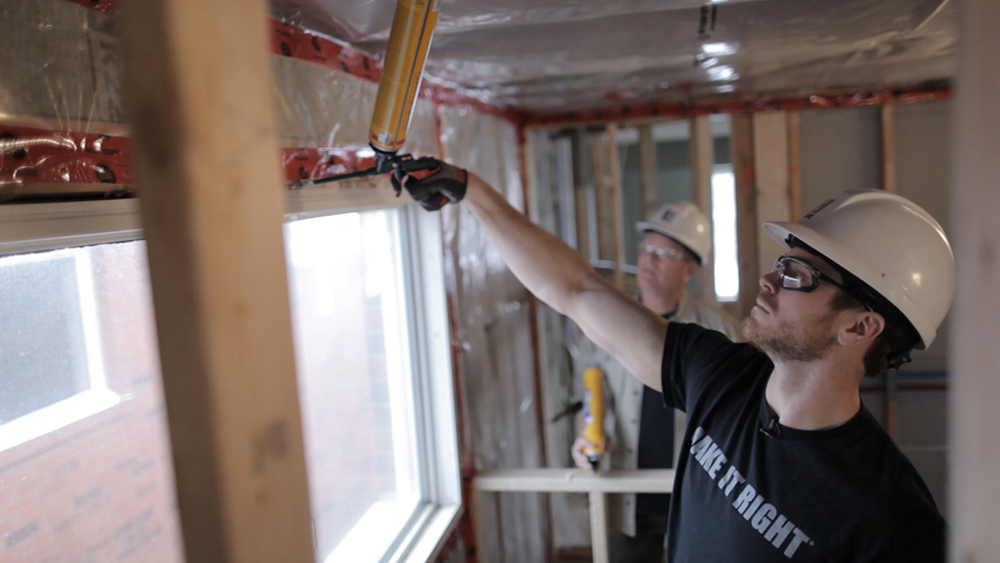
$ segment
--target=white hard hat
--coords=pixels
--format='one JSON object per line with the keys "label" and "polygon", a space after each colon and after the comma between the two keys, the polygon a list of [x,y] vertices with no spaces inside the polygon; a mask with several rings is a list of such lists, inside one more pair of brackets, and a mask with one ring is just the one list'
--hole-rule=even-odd
{"label": "white hard hat", "polygon": [[953,253],[944,231],[936,220],[922,208],[903,197],[880,190],[845,191],[824,202],[795,223],[769,222],[764,224],[765,231],[787,247],[794,237],[817,251],[833,263],[856,277],[898,309],[918,333],[920,341],[913,344],[919,349],[925,349],[936,338],[936,331],[949,309],[955,289],[955,266]]}
{"label": "white hard hat", "polygon": [[641,234],[649,231],[656,232],[674,240],[684,246],[693,253],[699,262],[703,265],[708,263],[712,239],[711,225],[707,216],[693,203],[686,201],[669,202],[649,216],[647,220],[636,224],[637,231]]}

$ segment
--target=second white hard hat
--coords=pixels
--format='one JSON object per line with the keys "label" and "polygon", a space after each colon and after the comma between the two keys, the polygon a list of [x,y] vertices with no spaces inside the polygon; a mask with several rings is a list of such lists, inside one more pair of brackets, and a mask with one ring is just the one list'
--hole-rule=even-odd
{"label": "second white hard hat", "polygon": [[953,254],[947,238],[939,223],[923,209],[906,198],[880,190],[845,191],[824,202],[796,223],[768,222],[764,224],[765,232],[787,247],[794,237],[817,251],[827,259],[859,279],[897,308],[919,334],[920,341],[915,343],[916,348],[923,349],[930,345],[951,304],[955,286],[955,267]]}
{"label": "second white hard hat", "polygon": [[692,252],[700,263],[704,265],[708,263],[712,240],[711,224],[707,216],[693,203],[685,201],[674,201],[666,204],[649,216],[646,221],[641,221],[636,224],[637,231],[641,234],[649,231],[656,232],[674,240],[684,246]]}

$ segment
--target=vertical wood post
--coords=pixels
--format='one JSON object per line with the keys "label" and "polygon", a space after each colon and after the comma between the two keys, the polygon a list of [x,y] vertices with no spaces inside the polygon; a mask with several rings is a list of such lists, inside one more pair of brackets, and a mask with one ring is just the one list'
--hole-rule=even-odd
{"label": "vertical wood post", "polygon": [[883,189],[888,192],[897,193],[896,176],[895,144],[894,121],[894,104],[886,104],[881,107],[881,141],[882,155]]}
{"label": "vertical wood post", "polygon": [[997,217],[1000,212],[1000,190],[995,189],[1000,173],[1000,162],[996,148],[1000,139],[1000,64],[1000,4],[992,0],[967,0],[962,3],[960,30],[961,40],[956,91],[962,94],[954,99],[955,122],[951,238],[957,262],[957,287],[951,315],[949,365],[951,392],[949,397],[950,491],[949,559],[955,562],[1000,561],[1000,535],[996,531],[996,522],[1000,521],[1000,480],[996,479],[1000,471],[1000,378],[996,374],[1000,359],[996,335],[1000,333],[1000,294],[997,282],[1000,277],[1000,231],[997,227]]}
{"label": "vertical wood post", "polygon": [[787,124],[784,112],[762,112],[753,114],[753,150],[755,166],[756,223],[758,230],[758,273],[769,271],[775,258],[784,252],[783,246],[769,236],[761,235],[760,226],[766,221],[790,221],[787,133]]}
{"label": "vertical wood post", "polygon": [[643,219],[656,211],[659,202],[658,191],[658,172],[656,154],[656,145],[651,124],[645,124],[638,127],[639,137],[639,156],[641,199],[642,204],[640,214]]}
{"label": "vertical wood post", "polygon": [[588,261],[592,259],[590,209],[591,205],[592,181],[589,166],[585,165],[584,160],[589,160],[589,154],[583,152],[586,136],[581,130],[576,130],[572,133],[573,159],[574,195],[576,226],[576,235],[577,249]]}
{"label": "vertical wood post", "polygon": [[753,130],[751,115],[733,115],[732,119],[731,148],[736,190],[738,256],[740,279],[739,309],[737,317],[741,318],[747,315],[755,302],[758,291],[759,268],[757,257],[757,239],[760,227],[757,221],[756,205]]}
{"label": "vertical wood post", "polygon": [[589,492],[590,515],[590,519],[592,543],[592,553],[593,563],[610,563],[609,541],[607,511],[607,494],[602,492]]}
{"label": "vertical wood post", "polygon": [[[689,142],[692,177],[692,188],[693,202],[712,220],[712,189],[711,185],[714,162],[714,148],[712,132],[708,116],[698,116],[690,120],[690,138]],[[698,275],[698,283],[699,299],[710,301],[716,301],[713,263],[714,265],[714,251],[711,255],[711,262],[700,269]]]}
{"label": "vertical wood post", "polygon": [[181,522],[187,563],[252,562],[313,562],[312,533],[294,359],[282,231],[284,199],[272,97],[267,4],[258,0],[150,0],[122,3],[120,25],[124,38],[126,102],[133,126],[134,158],[145,230]]}
{"label": "vertical wood post", "polygon": [[[897,193],[895,155],[894,110],[893,104],[886,104],[880,107],[881,127],[882,187],[886,192]],[[897,376],[895,370],[888,370],[885,375],[886,383],[883,398],[885,430],[893,440],[898,440],[898,395]]]}
{"label": "vertical wood post", "polygon": [[802,194],[800,160],[800,115],[798,111],[788,112],[788,164],[789,186],[789,217],[795,222],[803,216],[802,203]]}
{"label": "vertical wood post", "polygon": [[472,492],[471,497],[468,501],[471,510],[471,514],[477,546],[476,553],[477,563],[489,563],[489,551],[486,539],[490,533],[486,526],[485,513],[483,509],[483,505],[485,501],[485,495],[490,493],[471,487]]}
{"label": "vertical wood post", "polygon": [[593,164],[598,240],[598,246],[597,259],[602,260],[614,260],[615,242],[613,231],[613,206],[611,193],[612,189],[610,184],[609,161],[608,136],[605,130],[592,133]]}
{"label": "vertical wood post", "polygon": [[623,222],[624,218],[623,203],[622,182],[619,158],[618,135],[618,128],[617,124],[612,123],[607,126],[608,142],[608,169],[611,179],[612,225],[614,245],[614,257],[615,267],[614,276],[615,284],[620,290],[625,290],[624,263],[626,254]]}

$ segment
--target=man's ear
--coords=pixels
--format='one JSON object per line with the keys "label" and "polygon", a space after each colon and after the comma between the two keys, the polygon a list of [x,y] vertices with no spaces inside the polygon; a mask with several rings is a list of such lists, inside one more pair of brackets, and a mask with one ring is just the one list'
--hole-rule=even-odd
{"label": "man's ear", "polygon": [[692,260],[686,260],[685,263],[685,283],[689,281],[698,271],[700,267],[700,263]]}
{"label": "man's ear", "polygon": [[839,342],[844,345],[863,345],[866,347],[872,343],[878,336],[882,334],[885,328],[885,321],[883,316],[877,313],[864,310],[866,311],[857,312],[845,323],[844,327],[838,335]]}

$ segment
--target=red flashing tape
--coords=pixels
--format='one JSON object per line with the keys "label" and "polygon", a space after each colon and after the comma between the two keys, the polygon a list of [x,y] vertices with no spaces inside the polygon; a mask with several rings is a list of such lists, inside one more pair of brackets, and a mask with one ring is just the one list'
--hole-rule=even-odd
{"label": "red flashing tape", "polygon": [[85,133],[17,127],[0,127],[0,185],[15,183],[90,183],[125,184],[133,182],[129,162],[130,144],[127,138]]}
{"label": "red flashing tape", "polygon": [[[344,174],[374,167],[376,163],[375,156],[358,156],[359,149],[325,147],[323,148],[282,148],[282,163],[285,181],[291,183],[306,180],[314,180],[334,175]],[[370,153],[370,149],[361,149]]]}
{"label": "red flashing tape", "polygon": [[117,0],[67,0],[69,1],[101,12],[114,14],[117,13]]}
{"label": "red flashing tape", "polygon": [[678,119],[718,113],[739,114],[767,111],[792,111],[814,109],[875,106],[893,103],[900,104],[950,99],[954,95],[950,86],[938,86],[903,89],[891,89],[862,92],[790,96],[763,96],[751,99],[741,99],[684,103],[658,103],[622,106],[602,109],[587,109],[564,113],[550,114],[536,114],[528,117],[524,122],[525,126],[544,125],[559,125],[586,122],[597,122],[655,118],[659,117]]}
{"label": "red flashing tape", "polygon": [[[0,127],[0,186],[15,184],[64,183],[85,184],[128,184],[133,182],[130,158],[130,142],[129,138],[86,133],[18,127]],[[359,149],[325,147],[321,148],[283,148],[281,155],[284,179],[289,183],[305,180],[313,180],[336,174],[348,173],[375,166],[374,156],[358,156]]]}
{"label": "red flashing tape", "polygon": [[272,41],[272,53],[308,61],[336,69],[373,82],[379,82],[382,71],[382,62],[372,56],[316,34],[311,33],[299,27],[271,19]]}

